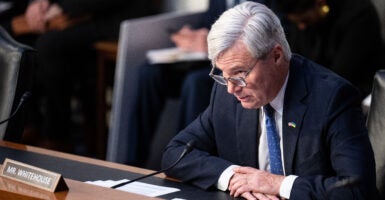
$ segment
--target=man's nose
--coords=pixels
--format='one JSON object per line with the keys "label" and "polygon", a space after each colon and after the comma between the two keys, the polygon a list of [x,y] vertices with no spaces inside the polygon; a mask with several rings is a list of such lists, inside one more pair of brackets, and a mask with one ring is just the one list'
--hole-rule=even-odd
{"label": "man's nose", "polygon": [[234,94],[239,91],[240,91],[242,87],[238,85],[233,83],[230,81],[228,81],[227,88],[228,93],[233,94]]}

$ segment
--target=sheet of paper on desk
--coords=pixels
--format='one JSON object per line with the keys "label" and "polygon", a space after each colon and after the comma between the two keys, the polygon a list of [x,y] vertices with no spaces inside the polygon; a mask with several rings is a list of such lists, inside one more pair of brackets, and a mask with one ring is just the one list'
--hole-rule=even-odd
{"label": "sheet of paper on desk", "polygon": [[147,52],[146,56],[150,63],[153,64],[159,64],[172,63],[184,61],[200,61],[207,60],[207,54],[204,52],[191,52],[187,51],[174,47],[172,48],[159,49],[151,50],[147,51]]}
{"label": "sheet of paper on desk", "polygon": [[[151,197],[155,197],[175,192],[180,191],[180,189],[176,188],[167,187],[154,185],[141,182],[134,182],[129,184],[128,184],[118,188],[116,189],[119,190],[134,193]],[[104,181],[100,180],[96,181],[86,181],[86,183],[92,184],[105,187],[110,187],[117,184],[127,181],[129,181],[127,179],[123,179],[123,180],[114,181],[110,180]]]}

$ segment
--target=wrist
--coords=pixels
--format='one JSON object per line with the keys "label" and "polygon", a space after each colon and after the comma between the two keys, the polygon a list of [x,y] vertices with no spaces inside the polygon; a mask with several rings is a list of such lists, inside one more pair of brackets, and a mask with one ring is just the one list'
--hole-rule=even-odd
{"label": "wrist", "polygon": [[276,177],[274,179],[274,184],[272,185],[276,186],[274,190],[274,194],[279,195],[280,195],[280,191],[282,186],[283,181],[284,183],[285,176],[281,175],[275,175]]}
{"label": "wrist", "polygon": [[290,175],[285,177],[281,184],[279,192],[279,196],[280,196],[286,199],[290,199],[290,196],[293,185],[296,178],[298,178],[298,176],[294,175]]}

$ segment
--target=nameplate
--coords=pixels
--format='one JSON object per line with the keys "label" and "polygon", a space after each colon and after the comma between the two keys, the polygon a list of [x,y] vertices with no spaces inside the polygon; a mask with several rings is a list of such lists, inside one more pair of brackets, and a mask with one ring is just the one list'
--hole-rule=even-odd
{"label": "nameplate", "polygon": [[1,169],[0,176],[11,179],[15,181],[30,185],[47,191],[54,192],[68,190],[68,188],[64,180],[60,174],[56,173],[43,169],[16,161],[6,158],[3,164]]}

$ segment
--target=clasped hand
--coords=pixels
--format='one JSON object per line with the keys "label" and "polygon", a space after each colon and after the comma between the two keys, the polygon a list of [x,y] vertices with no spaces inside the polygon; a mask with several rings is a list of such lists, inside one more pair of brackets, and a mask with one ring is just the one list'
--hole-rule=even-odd
{"label": "clasped hand", "polygon": [[279,200],[280,198],[278,197],[281,184],[284,178],[284,176],[272,174],[268,172],[260,170],[250,167],[235,167],[234,170],[234,174],[230,180],[229,185],[230,196],[238,197],[241,196],[248,200],[253,200],[257,199],[262,200]]}
{"label": "clasped hand", "polygon": [[70,17],[64,13],[62,9],[59,5],[55,3],[51,4],[48,0],[35,0],[29,5],[26,11],[25,16],[27,24],[31,32],[38,33],[43,33],[49,30],[62,30],[67,28],[75,24],[88,20],[91,16],[86,15],[74,18]]}
{"label": "clasped hand", "polygon": [[206,28],[202,28],[193,30],[190,26],[186,25],[185,24],[178,32],[174,33],[171,35],[171,39],[175,44],[177,47],[188,51],[195,52],[207,52],[207,39],[208,31]]}

